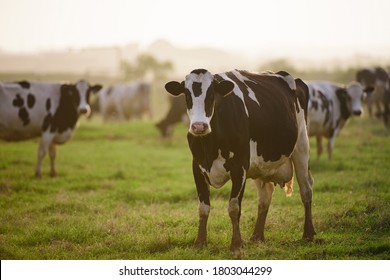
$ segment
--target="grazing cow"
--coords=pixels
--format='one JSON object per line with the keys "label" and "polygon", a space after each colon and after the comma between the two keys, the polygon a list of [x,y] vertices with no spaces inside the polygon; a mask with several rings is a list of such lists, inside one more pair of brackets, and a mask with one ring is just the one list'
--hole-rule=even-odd
{"label": "grazing cow", "polygon": [[192,168],[198,195],[199,226],[195,245],[201,247],[207,243],[207,222],[210,210],[210,196],[209,185],[220,189],[229,179],[233,182],[228,209],[233,229],[232,239],[230,248],[234,251],[239,250],[243,244],[241,237],[239,222],[241,213],[241,204],[247,178],[252,178],[257,186],[258,194],[258,216],[251,240],[264,240],[264,226],[275,184],[291,186],[294,168],[300,188],[301,199],[304,205],[305,217],[303,238],[312,240],[315,233],[312,221],[312,179],[309,169],[309,147],[305,119],[305,110],[307,106],[307,95],[302,95],[307,89],[305,84],[299,80],[300,90],[296,90],[296,81],[286,72],[256,74],[251,72],[236,70],[214,75],[203,69],[197,69],[188,74],[183,82],[171,81],[165,85],[166,91],[176,96],[184,94],[190,121],[187,139],[193,157]]}
{"label": "grazing cow", "polygon": [[107,121],[114,115],[120,120],[130,120],[134,118],[141,118],[146,112],[152,119],[151,104],[151,87],[149,83],[141,82],[133,82],[128,84],[118,84],[103,88],[99,93],[99,109],[103,117],[103,121]]}
{"label": "grazing cow", "polygon": [[368,89],[364,89],[361,84],[357,82],[353,82],[346,87],[342,85],[324,81],[319,82],[307,82],[309,89],[308,122],[308,132],[309,136],[315,136],[317,140],[317,158],[321,156],[323,150],[322,143],[322,137],[328,138],[328,158],[331,160],[334,143],[336,137],[351,115],[360,116],[363,112],[362,104],[361,102],[365,90],[369,91]]}
{"label": "grazing cow", "polygon": [[172,135],[173,131],[173,127],[175,124],[183,121],[183,117],[186,117],[187,108],[186,107],[186,102],[184,96],[172,97],[172,95],[169,99],[169,109],[166,115],[161,121],[156,124],[156,126],[160,131],[162,136],[165,137],[169,137]]}
{"label": "grazing cow", "polygon": [[364,88],[372,88],[373,90],[369,92],[366,100],[370,117],[373,117],[373,106],[375,106],[377,111],[375,114],[378,118],[382,116],[383,112],[384,106],[383,102],[386,84],[389,79],[389,75],[383,68],[379,67],[375,67],[373,68],[367,68],[359,70],[356,75],[356,80],[361,83]]}
{"label": "grazing cow", "polygon": [[74,84],[47,83],[41,82],[29,82],[25,81],[0,83],[0,139],[8,141],[16,141],[25,140],[41,136],[35,175],[41,178],[41,167],[44,156],[49,151],[51,163],[50,176],[56,176],[55,162],[56,150],[55,144],[64,144],[71,136],[77,121],[80,114],[89,114],[90,108],[88,103],[90,93],[100,91],[101,85],[90,86],[88,82],[81,80]]}

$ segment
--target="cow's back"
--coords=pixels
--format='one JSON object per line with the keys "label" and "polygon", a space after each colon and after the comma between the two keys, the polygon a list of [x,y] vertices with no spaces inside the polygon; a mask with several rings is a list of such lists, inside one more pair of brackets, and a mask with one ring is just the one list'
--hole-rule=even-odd
{"label": "cow's back", "polygon": [[44,119],[49,113],[54,114],[58,106],[60,97],[60,84],[52,83],[26,82],[21,83],[0,83],[0,138],[5,140],[14,141],[23,140],[33,138],[41,135],[43,126]]}
{"label": "cow's back", "polygon": [[[233,71],[219,77],[233,81],[236,85],[233,90],[234,94],[234,98],[225,97],[223,106],[229,106],[227,102],[242,102],[244,109],[236,110],[237,114],[228,113],[224,113],[223,118],[236,118],[234,128],[245,130],[245,124],[247,121],[248,133],[249,139],[244,140],[248,142],[252,141],[257,143],[257,156],[262,157],[264,161],[277,161],[283,156],[290,156],[296,144],[298,131],[297,116],[297,97],[295,94],[295,89],[291,88],[283,76],[272,74],[257,74],[244,71]],[[232,127],[230,119],[225,121],[227,126]],[[291,82],[295,85],[293,78]]]}
{"label": "cow's back", "polygon": [[308,82],[309,92],[308,119],[308,132],[309,136],[322,135],[326,137],[330,137],[334,124],[335,112],[334,108],[337,102],[337,98],[335,94],[335,87],[329,83],[321,81],[314,82]]}

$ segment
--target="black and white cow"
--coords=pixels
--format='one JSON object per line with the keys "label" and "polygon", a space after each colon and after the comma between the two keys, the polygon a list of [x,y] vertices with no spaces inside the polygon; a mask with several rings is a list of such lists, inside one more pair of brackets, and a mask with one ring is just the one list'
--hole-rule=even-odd
{"label": "black and white cow", "polygon": [[145,113],[152,119],[151,98],[151,85],[146,82],[138,81],[125,84],[117,84],[105,87],[100,91],[98,96],[99,102],[99,109],[102,115],[104,121],[108,121],[113,116],[120,120],[141,119]]}
{"label": "black and white cow", "polygon": [[173,128],[176,124],[184,121],[184,119],[187,119],[187,111],[186,102],[184,96],[180,96],[176,97],[174,96],[170,96],[169,101],[169,108],[167,113],[163,119],[156,124],[157,129],[161,132],[162,137],[169,137],[171,136],[173,132]]}
{"label": "black and white cow", "polygon": [[315,233],[312,221],[312,179],[309,169],[309,147],[305,119],[305,110],[307,106],[307,96],[301,93],[307,91],[306,85],[299,80],[299,84],[302,90],[296,90],[296,82],[287,72],[257,74],[245,71],[236,70],[214,75],[203,69],[197,69],[188,74],[183,82],[171,81],[165,85],[166,90],[173,95],[185,95],[190,124],[187,136],[189,145],[193,158],[193,174],[198,194],[199,204],[199,227],[195,245],[201,247],[207,243],[207,222],[210,210],[210,194],[209,185],[220,189],[229,179],[233,182],[228,209],[233,229],[231,249],[235,251],[243,246],[239,223],[241,212],[241,204],[247,178],[253,178],[258,190],[258,216],[251,240],[264,240],[264,226],[275,184],[291,186],[294,168],[296,174],[305,211],[304,238],[312,240]]}
{"label": "black and white cow", "polygon": [[369,117],[373,117],[373,105],[377,109],[375,114],[377,117],[381,117],[383,113],[384,107],[384,97],[386,85],[389,79],[389,75],[386,70],[380,67],[374,67],[372,68],[366,68],[359,70],[356,74],[356,80],[361,83],[364,88],[370,88],[374,89],[367,93],[367,96],[366,100],[369,113]]}
{"label": "black and white cow", "polygon": [[51,164],[50,176],[56,176],[55,162],[56,150],[55,144],[64,144],[71,136],[80,114],[90,114],[89,98],[90,92],[97,92],[102,87],[99,85],[91,86],[88,82],[81,80],[74,84],[49,83],[41,82],[10,82],[0,83],[0,139],[8,141],[16,141],[25,140],[37,137],[41,137],[38,153],[38,159],[35,172],[36,177],[41,177],[42,173],[41,171],[42,161],[48,150],[49,152]]}
{"label": "black and white cow", "polygon": [[364,91],[371,91],[368,89],[364,89],[360,83],[356,82],[352,82],[346,87],[342,85],[325,81],[319,81],[317,82],[308,82],[309,92],[308,119],[308,131],[309,137],[314,136],[316,137],[317,145],[317,157],[319,158],[323,152],[322,141],[322,137],[328,138],[328,158],[331,159],[335,140],[337,136],[351,115],[359,116],[363,113],[362,102]]}

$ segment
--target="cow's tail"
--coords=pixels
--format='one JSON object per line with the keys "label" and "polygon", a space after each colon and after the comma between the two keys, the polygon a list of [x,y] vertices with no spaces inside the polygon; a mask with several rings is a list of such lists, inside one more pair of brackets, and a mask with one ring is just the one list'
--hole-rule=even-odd
{"label": "cow's tail", "polygon": [[286,183],[285,182],[284,188],[286,196],[287,197],[291,197],[292,195],[293,189],[293,185],[294,177],[292,177],[290,181]]}

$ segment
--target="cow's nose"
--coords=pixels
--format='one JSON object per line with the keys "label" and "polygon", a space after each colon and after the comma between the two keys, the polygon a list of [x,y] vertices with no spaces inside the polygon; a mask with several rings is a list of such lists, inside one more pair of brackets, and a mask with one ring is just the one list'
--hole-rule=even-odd
{"label": "cow's nose", "polygon": [[196,122],[191,125],[191,129],[193,133],[194,134],[198,135],[202,135],[205,134],[209,127],[207,123],[201,122]]}
{"label": "cow's nose", "polygon": [[356,116],[360,116],[362,113],[362,111],[360,110],[356,110],[352,113]]}
{"label": "cow's nose", "polygon": [[86,108],[80,108],[79,111],[80,114],[86,114],[88,111],[88,109]]}

